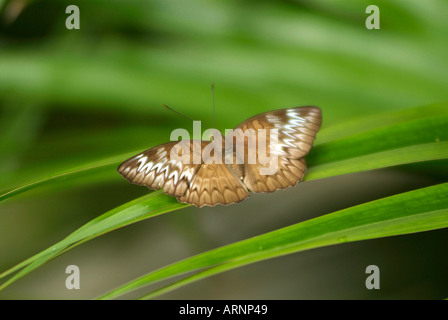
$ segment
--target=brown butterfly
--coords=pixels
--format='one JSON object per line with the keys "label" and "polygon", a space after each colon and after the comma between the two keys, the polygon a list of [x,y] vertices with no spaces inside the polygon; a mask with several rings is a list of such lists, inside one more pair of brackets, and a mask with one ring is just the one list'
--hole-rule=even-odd
{"label": "brown butterfly", "polygon": [[[272,159],[276,159],[274,174],[263,174],[262,170],[273,163],[268,164],[259,157],[256,148],[261,145],[260,136],[253,136],[257,142],[256,146],[250,144],[248,136],[244,137],[244,144],[243,153],[238,154],[235,143],[229,147],[219,140],[207,141],[191,140],[183,141],[183,147],[179,149],[179,141],[174,141],[151,148],[123,162],[118,168],[118,172],[133,184],[143,185],[155,190],[163,188],[163,192],[175,197],[181,202],[195,205],[197,207],[236,203],[241,201],[249,196],[248,190],[256,193],[267,192],[272,192],[290,187],[301,181],[306,169],[305,155],[309,153],[322,120],[321,110],[317,107],[311,106],[275,110],[257,115],[243,122],[234,129],[235,135],[229,139],[235,141],[241,134],[249,129],[260,132],[264,128],[268,133],[275,131],[277,139],[273,140],[271,134],[265,139],[267,154]],[[219,151],[226,152],[221,161],[210,162],[211,157],[215,157],[216,153],[209,152],[208,156],[204,156],[206,150],[210,151],[211,147],[217,147]],[[188,161],[181,161],[177,156],[179,151],[186,152],[187,157],[181,158]],[[198,155],[202,155],[199,162],[191,160]],[[255,156],[255,161],[248,161],[250,156]],[[224,140],[229,141],[227,134]]]}

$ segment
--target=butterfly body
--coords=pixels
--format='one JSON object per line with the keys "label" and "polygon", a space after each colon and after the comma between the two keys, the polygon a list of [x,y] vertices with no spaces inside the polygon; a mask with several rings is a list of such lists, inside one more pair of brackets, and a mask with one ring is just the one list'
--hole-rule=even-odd
{"label": "butterfly body", "polygon": [[[249,192],[272,192],[290,187],[302,180],[306,167],[304,156],[309,152],[321,123],[321,110],[316,107],[296,107],[262,113],[243,122],[223,138],[210,141],[190,140],[174,141],[151,148],[123,162],[118,168],[118,172],[134,184],[143,185],[155,190],[162,189],[166,193],[175,197],[181,202],[192,204],[199,207],[240,202],[249,196]],[[259,152],[264,148],[264,152]]]}

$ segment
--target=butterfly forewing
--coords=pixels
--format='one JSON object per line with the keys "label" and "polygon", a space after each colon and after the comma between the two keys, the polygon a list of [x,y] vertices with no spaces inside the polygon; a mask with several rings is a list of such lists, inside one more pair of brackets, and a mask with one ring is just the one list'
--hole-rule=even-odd
{"label": "butterfly forewing", "polygon": [[243,122],[235,128],[244,131],[248,129],[253,129],[257,131],[260,129],[266,129],[267,148],[268,152],[270,145],[271,129],[278,129],[278,144],[273,147],[277,155],[298,159],[304,157],[310,150],[313,144],[317,132],[320,128],[322,119],[321,110],[317,107],[309,106],[311,107],[297,107],[272,111],[260,114],[249,119]]}
{"label": "butterfly forewing", "polygon": [[249,196],[246,186],[241,182],[241,178],[237,176],[224,164],[203,164],[196,174],[192,182],[184,195],[178,198],[179,201],[187,203],[192,203],[199,207],[206,205],[211,206],[218,204],[229,204],[239,202],[248,197]]}
{"label": "butterfly forewing", "polygon": [[[176,141],[160,145],[147,150],[123,162],[118,168],[118,172],[131,182],[139,185],[143,185],[155,190],[163,188],[164,192],[174,196],[179,196],[184,194],[200,167],[200,163],[195,164],[193,160],[195,151],[200,153],[200,149],[198,150],[198,144],[188,142],[190,149],[190,156],[188,161],[179,161],[175,159],[171,159],[171,151],[180,143]],[[200,143],[199,148],[202,148],[202,143]]]}

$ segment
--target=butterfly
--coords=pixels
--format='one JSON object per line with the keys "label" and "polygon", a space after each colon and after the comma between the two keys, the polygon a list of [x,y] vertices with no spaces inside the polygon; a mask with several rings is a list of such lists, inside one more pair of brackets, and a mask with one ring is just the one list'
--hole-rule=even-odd
{"label": "butterfly", "polygon": [[[123,162],[117,169],[120,174],[132,183],[148,187],[155,190],[162,189],[164,193],[176,197],[179,202],[191,204],[198,207],[237,203],[249,197],[249,191],[256,193],[272,192],[294,186],[303,179],[306,168],[305,156],[309,153],[322,122],[322,112],[317,106],[303,106],[276,110],[262,113],[248,119],[235,127],[233,132],[247,132],[251,129],[255,132],[267,131],[276,133],[276,140],[269,134],[265,139],[267,154],[270,158],[276,160],[274,174],[263,174],[262,170],[271,165],[272,161],[268,164],[259,157],[256,148],[260,146],[262,138],[258,135],[253,136],[257,143],[255,147],[248,142],[248,136],[244,141],[243,151],[239,155],[235,144],[229,147],[223,145],[221,140],[217,146],[217,141],[191,140],[182,141],[183,147],[179,149],[180,141],[174,141],[151,148],[138,154]],[[209,153],[209,157],[201,157],[199,162],[191,161],[195,156],[203,155],[206,150],[210,150],[212,146],[216,150],[225,152],[222,161],[209,161],[213,152]],[[185,153],[186,157],[182,158],[177,157],[179,150]],[[251,156],[255,157],[255,161],[247,161]],[[230,140],[239,138],[236,133]],[[229,134],[224,137],[228,141]],[[217,155],[216,151],[213,156]]]}

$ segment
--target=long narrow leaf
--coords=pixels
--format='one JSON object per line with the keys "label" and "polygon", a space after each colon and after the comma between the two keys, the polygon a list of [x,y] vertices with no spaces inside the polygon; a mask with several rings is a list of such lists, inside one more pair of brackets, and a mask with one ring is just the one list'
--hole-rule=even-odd
{"label": "long narrow leaf", "polygon": [[104,299],[113,298],[151,284],[190,272],[206,268],[206,270],[175,282],[165,287],[146,294],[141,298],[152,298],[184,285],[227,270],[268,259],[315,248],[342,243],[425,231],[448,227],[448,183],[446,183],[400,194],[363,204],[322,216],[216,249],[189,258],[152,272],[110,292],[99,298]]}
{"label": "long narrow leaf", "polygon": [[19,270],[20,271],[0,286],[0,290],[32,271],[42,264],[52,259],[65,251],[93,238],[116,229],[166,212],[175,210],[187,206],[178,202],[173,198],[156,191],[152,193],[127,203],[104,214],[86,224],[58,243],[26,260],[6,271],[0,274],[0,278],[5,277]]}

